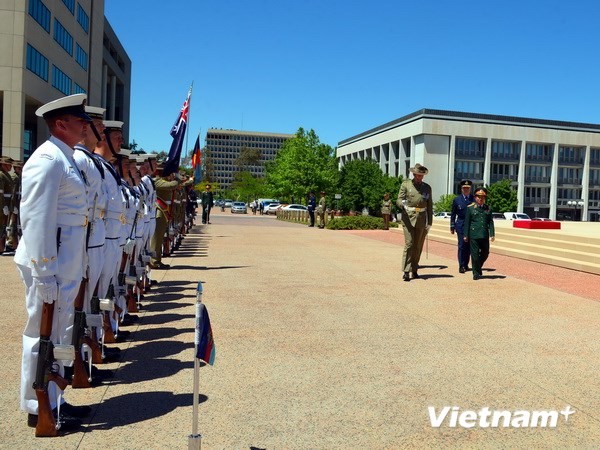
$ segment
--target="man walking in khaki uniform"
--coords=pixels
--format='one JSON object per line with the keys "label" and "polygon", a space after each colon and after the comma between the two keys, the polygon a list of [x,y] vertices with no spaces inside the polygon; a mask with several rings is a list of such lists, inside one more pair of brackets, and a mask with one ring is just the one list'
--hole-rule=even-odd
{"label": "man walking in khaki uniform", "polygon": [[417,163],[414,167],[409,169],[413,174],[413,179],[405,180],[402,184],[398,195],[397,204],[400,210],[405,242],[402,261],[403,273],[403,281],[410,281],[409,273],[412,272],[412,278],[418,278],[418,268],[424,242],[428,231],[431,225],[433,216],[432,197],[431,187],[422,180],[428,172],[427,168]]}
{"label": "man walking in khaki uniform", "polygon": [[0,255],[5,251],[5,249],[7,234],[7,225],[8,225],[11,213],[13,192],[13,182],[8,172],[11,170],[13,160],[9,157],[2,156],[0,159],[0,234]]}

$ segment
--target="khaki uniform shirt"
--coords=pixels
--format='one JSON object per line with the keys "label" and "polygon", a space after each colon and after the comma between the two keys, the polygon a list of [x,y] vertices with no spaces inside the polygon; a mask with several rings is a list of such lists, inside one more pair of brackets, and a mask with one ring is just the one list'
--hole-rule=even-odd
{"label": "khaki uniform shirt", "polygon": [[412,226],[426,226],[432,224],[433,214],[432,191],[430,185],[424,182],[419,184],[413,183],[413,179],[409,179],[404,181],[401,185],[397,201],[397,205],[401,210],[403,218],[408,219]]}

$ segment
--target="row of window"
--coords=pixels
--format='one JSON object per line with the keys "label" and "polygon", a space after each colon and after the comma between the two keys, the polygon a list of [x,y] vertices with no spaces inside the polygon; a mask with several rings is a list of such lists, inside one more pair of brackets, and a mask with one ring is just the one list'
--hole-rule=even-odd
{"label": "row of window", "polygon": [[[31,45],[27,43],[26,62],[26,68],[48,83],[49,77],[49,60]],[[59,90],[63,94],[68,95],[78,93],[86,93],[85,89],[76,83],[72,82],[71,78],[56,66],[53,63],[52,68],[52,86]]]}
{"label": "row of window", "polygon": [[[30,0],[28,12],[31,17],[48,33],[50,33],[50,25],[51,13],[42,0]],[[82,28],[87,33],[89,33],[89,25],[90,21],[89,16],[79,2],[77,4],[77,21]],[[74,15],[75,13],[75,0],[63,0],[63,2],[69,11]]]}
{"label": "row of window", "polygon": [[[232,140],[235,141],[254,142],[277,143],[281,144],[289,138],[273,137],[259,136],[237,135],[216,135],[211,133],[211,135],[207,136],[207,144],[212,141],[228,141]],[[223,142],[223,144],[229,144],[229,142]],[[217,142],[212,142],[216,144]]]}
{"label": "row of window", "polygon": [[[550,188],[529,187],[525,187],[525,201],[527,205],[536,204],[550,204]],[[557,193],[557,205],[568,206],[567,202],[571,200],[581,200],[582,191],[578,189],[559,189]],[[588,200],[596,202],[600,200],[600,189],[590,189],[588,193]]]}

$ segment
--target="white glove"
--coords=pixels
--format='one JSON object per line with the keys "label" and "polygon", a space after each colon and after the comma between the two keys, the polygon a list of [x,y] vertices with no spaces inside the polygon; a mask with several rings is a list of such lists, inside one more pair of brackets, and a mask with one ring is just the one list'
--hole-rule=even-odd
{"label": "white glove", "polygon": [[431,227],[431,225],[427,225],[426,228],[426,232],[428,233]]}
{"label": "white glove", "polygon": [[19,212],[17,207],[14,207],[13,209],[13,213],[16,214],[20,213]]}
{"label": "white glove", "polygon": [[9,210],[8,206],[4,206],[3,209],[3,214],[7,216],[9,215]]}
{"label": "white glove", "polygon": [[124,246],[123,252],[124,251],[127,255],[131,255],[135,246],[135,241],[129,238],[127,238],[127,240]]}
{"label": "white glove", "polygon": [[37,297],[45,303],[51,303],[55,302],[58,298],[58,287],[57,282],[55,276],[49,276],[45,277],[34,277],[34,284],[36,291]]}

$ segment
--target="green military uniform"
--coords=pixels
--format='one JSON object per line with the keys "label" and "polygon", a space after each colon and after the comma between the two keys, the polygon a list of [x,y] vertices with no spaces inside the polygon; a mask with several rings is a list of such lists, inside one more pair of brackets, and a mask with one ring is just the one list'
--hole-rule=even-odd
{"label": "green military uniform", "polygon": [[4,252],[5,248],[7,233],[6,229],[9,221],[12,210],[13,183],[11,177],[5,169],[4,165],[11,164],[10,159],[3,157],[0,166],[0,255]]}
{"label": "green military uniform", "polygon": [[156,178],[155,184],[157,200],[156,221],[156,226],[154,234],[151,239],[151,250],[155,253],[151,260],[152,267],[158,267],[162,264],[161,260],[162,256],[162,247],[164,236],[168,229],[169,221],[172,220],[172,206],[173,192],[181,182],[178,180],[169,181],[164,178]]}
{"label": "green military uniform", "polygon": [[17,162],[13,167],[14,172],[10,174],[13,184],[13,190],[12,205],[10,209],[10,218],[8,226],[8,245],[14,249],[17,248],[20,229],[19,211],[21,195],[21,178],[20,173],[16,173]]}
{"label": "green military uniform", "polygon": [[389,223],[391,212],[392,205],[392,201],[389,198],[389,194],[385,194],[384,199],[382,202],[381,211],[382,216],[384,220],[384,229],[387,230],[389,229]]}
{"label": "green military uniform", "polygon": [[[419,277],[417,272],[424,242],[429,228],[433,219],[432,191],[430,185],[422,181],[420,183],[413,179],[407,179],[401,185],[397,200],[397,205],[400,209],[405,242],[402,261],[402,269],[404,273],[404,280],[409,282],[408,273],[412,272],[414,278]],[[424,175],[429,171],[417,163],[414,168],[411,168],[411,172]]]}
{"label": "green military uniform", "polygon": [[326,203],[326,199],[325,194],[326,193],[322,192],[321,197],[318,204],[317,211],[317,225],[320,229],[325,227],[325,219]]}
{"label": "green military uniform", "polygon": [[473,279],[478,279],[482,274],[482,267],[489,255],[490,244],[489,243],[490,238],[494,238],[495,232],[491,208],[485,204],[472,203],[467,207],[465,220],[463,228],[464,239],[470,243]]}

